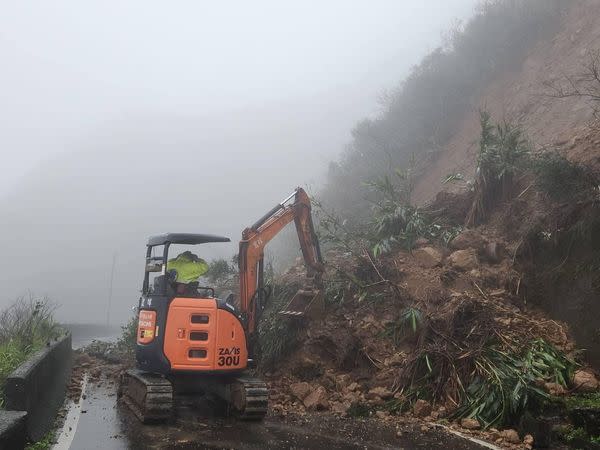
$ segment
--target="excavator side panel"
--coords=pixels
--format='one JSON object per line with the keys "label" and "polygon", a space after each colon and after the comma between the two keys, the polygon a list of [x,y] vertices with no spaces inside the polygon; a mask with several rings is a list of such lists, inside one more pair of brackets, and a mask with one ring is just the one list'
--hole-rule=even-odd
{"label": "excavator side panel", "polygon": [[170,302],[165,330],[164,343],[164,353],[170,363],[172,371],[227,372],[244,370],[247,365],[247,356],[246,339],[242,325],[237,317],[227,310],[218,308],[216,299],[176,298]]}
{"label": "excavator side panel", "polygon": [[217,309],[217,316],[216,351],[215,353],[214,366],[216,370],[234,370],[238,371],[247,367],[248,357],[246,342],[245,332],[240,321],[235,315],[228,311],[223,309]]}

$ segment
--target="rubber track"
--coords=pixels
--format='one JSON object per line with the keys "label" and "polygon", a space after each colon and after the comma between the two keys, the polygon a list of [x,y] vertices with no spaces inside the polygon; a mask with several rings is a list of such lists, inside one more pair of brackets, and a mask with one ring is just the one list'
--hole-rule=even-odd
{"label": "rubber track", "polygon": [[236,410],[236,416],[242,420],[262,420],[267,413],[268,407],[268,389],[266,383],[258,378],[246,377],[240,377],[235,379],[232,388],[232,392],[237,392],[236,400],[234,400],[234,406]]}
{"label": "rubber track", "polygon": [[121,397],[123,401],[143,423],[158,422],[162,422],[167,420],[172,416],[173,402],[173,390],[170,381],[160,375],[147,373],[137,370],[129,370],[123,376],[121,383]]}

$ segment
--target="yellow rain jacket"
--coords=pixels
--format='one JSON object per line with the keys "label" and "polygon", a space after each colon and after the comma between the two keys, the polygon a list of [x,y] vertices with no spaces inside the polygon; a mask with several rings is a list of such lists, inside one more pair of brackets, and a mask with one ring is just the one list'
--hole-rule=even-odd
{"label": "yellow rain jacket", "polygon": [[206,273],[209,267],[206,261],[198,257],[189,251],[187,251],[182,253],[175,258],[169,260],[167,264],[167,271],[175,270],[177,274],[175,281],[179,283],[187,284],[198,280],[198,278]]}

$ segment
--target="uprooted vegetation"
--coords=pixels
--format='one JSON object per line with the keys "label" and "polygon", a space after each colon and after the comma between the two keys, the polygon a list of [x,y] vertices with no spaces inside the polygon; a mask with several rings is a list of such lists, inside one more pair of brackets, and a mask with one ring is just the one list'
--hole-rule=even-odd
{"label": "uprooted vegetation", "polygon": [[[532,270],[528,267],[537,238],[552,246],[553,262],[558,256],[555,244],[568,253],[580,247],[572,239],[589,246],[598,222],[582,212],[596,204],[598,182],[594,174],[557,153],[536,151],[519,126],[508,122],[493,124],[490,115],[481,113],[480,169],[463,194],[440,194],[434,202],[420,209],[410,204],[410,180],[404,170],[367,185],[371,190],[373,220],[355,224],[317,205],[321,240],[326,242],[328,267],[325,285],[327,313],[321,322],[277,322],[278,332],[264,338],[275,343],[262,369],[272,373],[275,409],[284,414],[290,411],[329,410],[339,414],[360,415],[377,413],[379,417],[405,413],[432,419],[456,420],[472,428],[515,426],[526,411],[536,415],[559,397],[580,389],[597,389],[598,383],[577,351],[568,326],[536,308]],[[588,222],[576,221],[559,233],[544,234],[543,226],[566,210]],[[301,277],[302,268],[294,268],[282,278],[287,284]],[[276,294],[268,316],[272,318],[284,300]],[[544,257],[537,249],[535,258]]]}
{"label": "uprooted vegetation", "polygon": [[[47,345],[49,341],[59,336],[63,331],[53,319],[54,305],[46,298],[35,298],[31,296],[19,298],[10,306],[0,313],[0,388],[2,387],[7,376],[26,360],[28,356]],[[4,400],[0,395],[0,408]]]}

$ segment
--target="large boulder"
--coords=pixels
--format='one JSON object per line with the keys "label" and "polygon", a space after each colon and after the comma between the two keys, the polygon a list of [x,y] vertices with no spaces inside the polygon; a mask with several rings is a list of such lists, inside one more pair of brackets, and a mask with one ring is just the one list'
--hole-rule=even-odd
{"label": "large boulder", "polygon": [[573,380],[573,384],[574,388],[581,392],[594,392],[598,390],[599,386],[599,381],[592,372],[585,370],[577,370],[574,375]]}
{"label": "large boulder", "polygon": [[482,248],[485,244],[485,240],[482,235],[478,232],[474,230],[470,229],[465,229],[453,239],[449,244],[450,248],[457,250],[465,250],[471,248],[477,249]]}
{"label": "large boulder", "polygon": [[438,250],[432,247],[424,247],[415,249],[412,253],[413,257],[419,266],[426,268],[432,268],[441,264],[443,256]]}
{"label": "large boulder", "polygon": [[479,263],[475,249],[467,249],[465,250],[458,250],[454,252],[448,257],[448,261],[451,265],[457,269],[467,272],[478,267]]}

